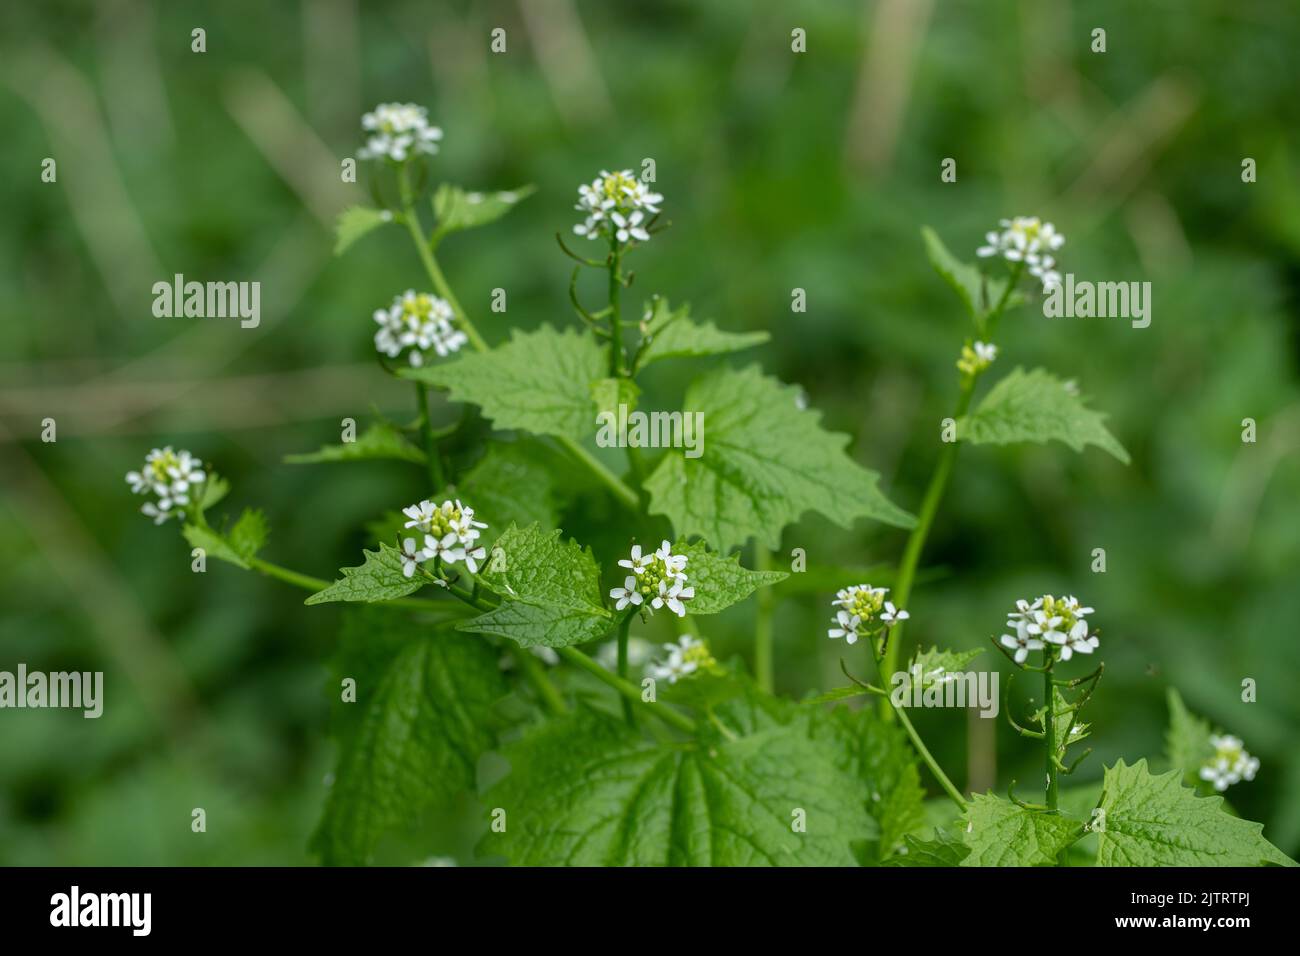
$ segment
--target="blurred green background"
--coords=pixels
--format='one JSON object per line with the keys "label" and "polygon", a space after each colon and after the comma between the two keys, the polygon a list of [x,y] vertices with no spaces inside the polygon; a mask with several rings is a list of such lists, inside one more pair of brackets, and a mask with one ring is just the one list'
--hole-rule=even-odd
{"label": "blurred green background", "polygon": [[[0,668],[105,670],[106,712],[97,722],[68,711],[0,711],[0,864],[304,864],[331,763],[325,664],[338,636],[338,611],[301,606],[302,594],[222,564],[194,575],[176,525],[152,527],[121,478],[156,443],[189,448],[233,482],[227,509],[260,504],[272,519],[271,559],[321,577],[355,561],[367,521],[422,494],[418,471],[396,462],[296,468],[281,458],[337,439],[341,417],[410,416],[410,396],[376,368],[369,313],[423,276],[400,231],[379,232],[341,259],[331,258],[333,216],[368,193],[338,180],[338,161],[360,146],[359,114],[382,100],[421,102],[447,134],[433,176],[480,189],[536,183],[540,192],[499,224],[452,239],[442,254],[452,283],[490,341],[543,322],[568,323],[567,266],[552,237],[572,227],[575,187],[601,169],[654,159],[671,229],[635,254],[634,302],[658,291],[731,329],[770,329],[774,340],[755,355],[782,380],[799,383],[901,506],[916,510],[955,391],[954,357],[968,331],[956,299],[929,270],[918,233],[928,223],[965,259],[1002,215],[1041,214],[1067,235],[1060,268],[1081,278],[1153,282],[1153,324],[1139,331],[1120,320],[1044,320],[1033,306],[1002,323],[1000,369],[1040,364],[1077,381],[1134,457],[1127,469],[1094,448],[1078,456],[1061,446],[963,449],[912,603],[909,639],[966,648],[987,641],[1016,597],[1071,591],[1095,607],[1107,673],[1088,713],[1097,750],[1078,775],[1096,781],[1102,764],[1161,751],[1167,685],[1262,759],[1258,779],[1230,790],[1232,803],[1293,857],[1300,848],[1300,640],[1300,398],[1296,385],[1300,202],[1295,9],[1284,3],[1207,0],[979,2],[519,2],[6,3],[0,33],[0,174],[6,193],[0,232],[0,475]],[[918,725],[956,780],[980,788],[1037,779],[1039,756],[992,722],[923,712]],[[794,584],[780,592],[776,655],[778,688],[794,696],[844,683],[825,631],[831,587]],[[261,281],[262,324],[152,317],[152,284],[180,272],[188,278]],[[903,533],[862,524],[850,534],[812,517],[785,535],[818,566],[895,562]],[[704,623],[720,657],[748,653],[752,604]],[[468,810],[418,849],[466,861],[480,823]],[[650,376],[651,407],[671,407],[693,368]],[[486,309],[494,287],[509,290],[505,316]],[[576,519],[565,530],[603,546],[600,533]],[[208,833],[190,833],[190,808],[207,809]],[[492,28],[506,29],[507,53],[488,53]],[[1258,681],[1258,703],[1240,702],[1241,679]],[[1244,417],[1258,420],[1259,442],[1242,445]],[[57,159],[58,183],[40,182],[43,158]],[[1242,158],[1258,161],[1258,183],[1242,184]],[[793,288],[807,289],[808,312],[790,313]],[[944,157],[957,159],[957,183],[939,182]],[[42,418],[57,420],[57,443],[39,441]],[[790,52],[793,28],[807,31],[807,54]],[[207,53],[190,52],[193,28],[207,30]],[[1107,549],[1107,573],[1089,571],[1095,547]],[[1107,30],[1107,52],[1090,52],[1094,27]]]}

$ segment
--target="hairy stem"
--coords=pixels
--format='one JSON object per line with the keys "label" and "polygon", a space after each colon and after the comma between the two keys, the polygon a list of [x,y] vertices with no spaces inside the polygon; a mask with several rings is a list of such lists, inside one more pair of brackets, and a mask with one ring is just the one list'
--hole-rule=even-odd
{"label": "hairy stem", "polygon": [[421,439],[426,458],[426,472],[431,485],[430,494],[445,488],[446,481],[442,465],[441,456],[433,432],[429,415],[427,387],[423,382],[415,382]]}
{"label": "hairy stem", "polygon": [[580,444],[567,436],[554,436],[556,440],[576,459],[590,470],[614,495],[621,503],[631,510],[636,511],[639,506],[638,495],[634,490],[614,474]]}

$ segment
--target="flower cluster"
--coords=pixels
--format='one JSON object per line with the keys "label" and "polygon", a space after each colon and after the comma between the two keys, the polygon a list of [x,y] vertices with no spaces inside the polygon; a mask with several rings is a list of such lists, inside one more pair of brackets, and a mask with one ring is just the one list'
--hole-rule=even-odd
{"label": "flower cluster", "polygon": [[1025,264],[1030,274],[1040,279],[1045,294],[1061,283],[1061,274],[1055,270],[1055,259],[1051,254],[1064,245],[1065,239],[1050,222],[1043,222],[1037,217],[1016,217],[1000,220],[1001,231],[991,231],[986,234],[986,244],[977,249],[977,256],[984,257],[999,255],[1007,261]]}
{"label": "flower cluster", "polygon": [[641,545],[633,545],[629,559],[620,560],[617,564],[633,572],[626,576],[623,587],[612,588],[608,595],[616,601],[616,610],[622,610],[630,605],[653,611],[665,606],[679,617],[684,617],[686,612],[685,602],[695,597],[695,588],[689,585],[685,570],[688,560],[687,556],[674,554],[670,542],[664,540],[658,550],[643,555]]}
{"label": "flower cluster", "polygon": [[963,375],[972,376],[988,368],[996,358],[998,350],[995,344],[976,341],[972,344],[964,345],[956,365]]}
{"label": "flower cluster", "polygon": [[844,638],[849,645],[854,644],[860,637],[876,635],[898,622],[906,619],[910,616],[907,611],[896,608],[894,604],[886,599],[889,588],[874,588],[867,583],[839,590],[832,604],[839,607],[833,622],[836,626],[828,630],[828,636],[833,639]]}
{"label": "flower cluster", "polygon": [[665,660],[652,662],[647,668],[646,673],[656,680],[666,680],[671,684],[700,670],[709,670],[717,667],[717,663],[705,642],[688,635],[682,635],[676,644],[667,643],[662,645],[667,656]]}
{"label": "flower cluster", "polygon": [[1019,664],[1025,661],[1030,651],[1048,647],[1064,661],[1069,661],[1074,653],[1090,654],[1099,644],[1099,639],[1090,633],[1086,617],[1095,609],[1083,606],[1074,596],[1056,598],[1051,595],[1045,595],[1032,601],[1017,600],[1015,611],[1009,612],[1007,625],[1015,634],[1003,634],[1000,640],[1005,647],[1014,650],[1014,661]]}
{"label": "flower cluster", "polygon": [[646,241],[651,237],[645,226],[646,214],[657,215],[664,196],[652,191],[628,169],[613,173],[604,171],[589,184],[579,186],[579,201],[574,208],[586,215],[585,221],[574,226],[574,233],[591,239],[614,236],[619,243],[626,243],[631,240]]}
{"label": "flower cluster", "polygon": [[447,500],[437,506],[427,499],[403,509],[403,513],[409,518],[403,527],[415,529],[424,534],[424,546],[419,548],[414,538],[407,538],[402,542],[401,556],[404,575],[409,578],[413,576],[419,564],[435,557],[446,565],[463,561],[471,573],[477,573],[479,562],[486,558],[486,548],[474,544],[487,524],[474,520],[474,510],[458,501]]}
{"label": "flower cluster", "polygon": [[156,494],[156,501],[146,501],[141,508],[142,513],[154,519],[155,524],[161,524],[174,515],[182,513],[191,502],[190,492],[193,487],[202,484],[207,478],[201,468],[202,462],[187,451],[174,452],[170,445],[160,450],[156,448],[149,452],[141,470],[128,472],[125,478],[134,494]]}
{"label": "flower cluster", "polygon": [[412,366],[421,366],[425,361],[427,351],[432,350],[441,358],[459,350],[468,340],[466,334],[456,327],[454,313],[449,303],[445,300],[429,294],[409,290],[396,297],[388,308],[376,310],[373,316],[380,329],[374,335],[375,349],[391,358],[397,358],[405,348],[409,348],[408,359]]}
{"label": "flower cluster", "polygon": [[387,158],[396,162],[403,162],[415,154],[436,154],[443,133],[439,127],[429,125],[426,108],[413,104],[384,103],[377,106],[373,112],[362,115],[362,127],[371,134],[358,154],[361,159]]}
{"label": "flower cluster", "polygon": [[1199,770],[1199,778],[1212,784],[1215,790],[1221,792],[1242,780],[1252,781],[1259,767],[1259,760],[1248,753],[1240,739],[1229,735],[1212,735],[1209,742],[1215,749],[1215,753]]}

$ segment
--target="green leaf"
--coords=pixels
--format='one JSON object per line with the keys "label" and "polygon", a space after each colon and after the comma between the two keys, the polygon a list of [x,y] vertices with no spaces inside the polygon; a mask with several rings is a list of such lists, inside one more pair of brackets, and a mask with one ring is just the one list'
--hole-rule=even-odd
{"label": "green leaf", "polygon": [[317,452],[286,455],[284,459],[286,463],[301,464],[379,459],[397,459],[423,465],[426,458],[423,450],[406,438],[397,426],[385,421],[372,422],[354,441],[322,446]]}
{"label": "green leaf", "polygon": [[903,837],[924,825],[924,790],[921,785],[915,751],[899,724],[885,722],[873,706],[865,706],[856,710],[840,707],[818,713],[814,720],[814,731],[817,736],[828,736],[838,754],[841,767],[866,783],[868,787],[867,812],[876,824],[877,832],[872,842],[873,858],[878,862],[889,858],[903,846]]}
{"label": "green leaf", "polygon": [[915,519],[888,501],[877,487],[878,475],[858,465],[844,452],[849,437],[821,430],[819,413],[799,408],[798,390],[763,375],[756,365],[743,370],[722,367],[696,380],[687,390],[684,402],[686,413],[703,412],[702,456],[688,459],[680,450],[669,450],[643,485],[651,496],[651,512],[668,515],[679,538],[699,535],[725,553],[754,536],[766,547],[778,548],[782,529],[808,511],[817,511],[846,529],[858,518],[872,518],[901,527],[911,527]]}
{"label": "green leaf", "polygon": [[[957,294],[964,304],[971,318],[981,327],[985,319],[1005,294],[1009,279],[1002,279],[985,276],[978,268],[960,261],[951,253],[932,229],[924,226],[922,233],[928,257],[934,269]],[[1013,293],[1006,306],[1010,307],[1024,301],[1020,293]]]}
{"label": "green leaf", "polygon": [[207,556],[217,558],[247,570],[249,566],[244,556],[237,552],[223,536],[205,523],[187,523],[182,530],[183,535],[192,548],[202,549]]}
{"label": "green leaf", "polygon": [[454,494],[475,509],[476,517],[497,529],[504,528],[513,523],[522,527],[535,523],[548,530],[558,525],[558,513],[555,501],[555,476],[534,446],[524,442],[491,442],[481,459],[465,473]]}
{"label": "green leaf", "polygon": [[[507,812],[507,830],[486,836],[481,850],[504,856],[517,865],[759,866],[778,865],[855,865],[850,844],[870,833],[873,826],[865,811],[866,784],[839,768],[834,748],[809,736],[806,715],[787,725],[772,724],[736,740],[720,740],[707,746],[649,742],[620,720],[583,708],[504,748],[513,771],[487,795],[489,803]],[[807,831],[795,832],[801,816]]]}
{"label": "green leaf", "polygon": [[1189,712],[1177,690],[1170,686],[1167,695],[1170,718],[1170,724],[1166,734],[1166,756],[1171,767],[1181,771],[1183,780],[1193,787],[1197,786],[1199,769],[1215,753],[1210,741],[1212,730],[1209,722]]}
{"label": "green leaf", "polygon": [[1099,446],[1126,465],[1130,456],[1104,425],[1105,415],[1087,407],[1080,396],[1071,392],[1059,378],[1043,369],[1027,372],[1018,367],[991,389],[972,413],[958,423],[958,437],[976,444],[1007,444],[1025,441],[1046,442],[1055,438],[1078,452],[1089,444]]}
{"label": "green leaf", "polygon": [[501,605],[459,625],[460,630],[494,634],[507,637],[526,647],[541,645],[559,647],[588,642],[604,634],[613,624],[613,615],[604,605],[599,569],[590,550],[562,537],[561,531],[544,531],[536,525],[521,529],[512,524],[492,547],[492,554],[479,579],[502,599]]}
{"label": "green leaf", "polygon": [[343,211],[339,216],[336,223],[336,239],[334,254],[340,255],[356,242],[375,229],[392,221],[392,215],[389,211],[357,206],[353,206]]}
{"label": "green leaf", "polygon": [[209,474],[198,495],[197,508],[200,516],[209,509],[225,498],[230,489],[229,483],[220,476]]}
{"label": "green leaf", "polygon": [[1145,758],[1128,767],[1122,760],[1105,771],[1101,806],[1104,816],[1094,830],[1098,831],[1098,866],[1253,866],[1272,864],[1292,866],[1297,865],[1262,836],[1263,825],[1231,816],[1223,810],[1223,798],[1216,796],[1200,797],[1181,784],[1181,769],[1158,775],[1150,775]]}
{"label": "green leaf", "polygon": [[702,541],[687,545],[674,544],[673,553],[685,555],[688,559],[686,570],[689,585],[695,588],[695,597],[686,605],[690,614],[710,614],[717,613],[743,600],[759,588],[777,583],[788,577],[788,573],[781,571],[753,571],[740,566],[738,555],[726,556],[708,550]]}
{"label": "green leaf", "polygon": [[696,322],[689,318],[690,305],[684,304],[673,310],[665,298],[656,295],[646,306],[646,317],[642,323],[642,333],[646,342],[637,364],[638,370],[662,359],[698,357],[730,353],[765,344],[771,337],[766,331],[736,333],[719,330],[712,321]]}
{"label": "green leaf", "polygon": [[427,581],[418,574],[408,578],[404,576],[400,553],[397,549],[386,543],[381,543],[378,551],[363,550],[364,562],[361,566],[341,568],[343,577],[324,589],[308,597],[304,603],[310,605],[340,601],[373,603],[387,601],[406,596],[420,589]]}
{"label": "green leaf", "polygon": [[509,341],[485,353],[467,353],[452,361],[414,369],[403,369],[399,375],[449,390],[452,399],[481,406],[485,416],[501,429],[522,429],[530,432],[584,440],[596,432],[596,408],[590,385],[607,373],[607,355],[590,332],[569,329],[559,333],[546,324],[533,332],[515,331]]}
{"label": "green leaf", "polygon": [[1030,810],[992,794],[973,794],[964,817],[966,825],[963,841],[972,852],[960,862],[962,866],[1055,866],[1060,853],[1084,835],[1082,823],[1057,813]]}
{"label": "green leaf", "polygon": [[971,851],[962,841],[959,835],[952,833],[941,827],[935,827],[933,839],[923,840],[911,834],[905,835],[903,848],[894,856],[885,861],[885,866],[912,867],[958,867]]}
{"label": "green leaf", "polygon": [[490,192],[468,192],[454,185],[442,184],[431,199],[437,222],[437,233],[443,234],[489,224],[502,217],[521,201],[534,193],[537,188],[531,184],[510,191]]}
{"label": "green leaf", "polygon": [[[353,865],[368,863],[379,838],[389,831],[414,822],[420,814],[460,793],[474,789],[478,757],[496,744],[490,710],[509,689],[499,667],[499,653],[485,641],[448,632],[433,632],[413,623],[405,625],[402,648],[386,667],[375,668],[375,662],[360,661],[354,674],[344,660],[337,671],[356,680],[357,703],[348,706],[362,709],[360,718],[343,741],[338,766],[312,845],[326,864]],[[381,635],[371,635],[377,644]]]}
{"label": "green leaf", "polygon": [[231,548],[244,559],[252,558],[264,547],[269,535],[269,528],[264,512],[258,509],[245,509],[230,531],[228,538]]}

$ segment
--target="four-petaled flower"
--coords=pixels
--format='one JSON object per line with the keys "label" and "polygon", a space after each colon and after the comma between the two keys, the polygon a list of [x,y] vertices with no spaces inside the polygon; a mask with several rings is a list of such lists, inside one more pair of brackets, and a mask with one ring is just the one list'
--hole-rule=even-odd
{"label": "four-petaled flower", "polygon": [[1000,640],[1003,645],[1015,651],[1014,661],[1022,665],[1031,650],[1044,650],[1063,661],[1069,661],[1075,653],[1089,654],[1100,645],[1099,639],[1091,633],[1086,616],[1095,612],[1092,607],[1085,606],[1073,595],[1059,598],[1047,594],[1031,601],[1017,600],[1015,610],[1008,612],[1007,627],[1013,630],[1015,634],[1003,634]]}
{"label": "four-petaled flower", "polygon": [[434,155],[443,134],[441,128],[429,125],[425,108],[415,104],[384,103],[362,116],[361,127],[370,134],[365,144],[357,153],[361,159],[385,158],[399,163],[419,154]]}
{"label": "four-petaled flower", "polygon": [[191,491],[208,480],[201,461],[185,450],[177,452],[169,446],[162,449],[155,448],[147,454],[144,466],[138,471],[127,472],[125,479],[134,494],[155,494],[156,500],[145,502],[140,509],[142,513],[154,519],[155,524],[161,524],[173,516],[184,513],[191,504]]}
{"label": "four-petaled flower", "polygon": [[1030,273],[1041,281],[1045,294],[1061,283],[1061,274],[1055,270],[1055,259],[1051,254],[1064,245],[1065,239],[1050,222],[1043,222],[1037,217],[1016,217],[1000,220],[1001,231],[991,231],[986,234],[986,244],[975,250],[980,257],[1000,256],[1009,262],[1023,263]]}
{"label": "four-petaled flower", "polygon": [[1004,646],[1015,650],[1014,661],[1018,664],[1023,663],[1031,650],[1041,650],[1045,646],[1042,641],[1032,636],[1028,631],[1027,623],[1018,620],[1015,624],[1016,635],[1005,634],[1001,636],[1000,641]]}
{"label": "four-petaled flower", "polygon": [[618,561],[618,565],[633,572],[625,577],[624,586],[611,589],[608,596],[616,601],[616,610],[622,610],[629,605],[641,607],[643,612],[650,612],[666,607],[679,617],[685,617],[687,602],[695,597],[695,588],[688,585],[688,577],[685,571],[689,556],[673,553],[673,544],[663,539],[661,547],[646,555],[640,545],[633,545],[629,557]]}
{"label": "four-petaled flower", "polygon": [[408,290],[395,298],[389,308],[376,310],[372,315],[379,328],[374,337],[375,349],[390,358],[397,358],[407,348],[407,361],[416,368],[426,362],[428,352],[432,351],[442,358],[457,351],[469,341],[467,335],[457,327],[454,311],[448,301],[432,295]]}
{"label": "four-petaled flower", "polygon": [[574,226],[575,234],[592,239],[611,236],[619,243],[648,241],[650,234],[646,227],[646,214],[657,215],[663,196],[650,190],[646,184],[635,177],[631,169],[615,172],[602,171],[592,183],[579,186],[579,200],[574,208],[586,215],[584,221]]}
{"label": "four-petaled flower", "polygon": [[477,573],[480,562],[486,559],[486,549],[475,543],[487,525],[474,519],[474,510],[458,500],[446,500],[439,505],[427,499],[403,508],[403,514],[408,518],[403,527],[423,533],[424,547],[417,552],[414,539],[408,538],[402,543],[403,574],[409,578],[413,575],[417,565],[435,558],[443,564],[454,564],[463,561],[471,574]]}
{"label": "four-petaled flower", "polygon": [[647,668],[647,674],[657,680],[665,679],[671,684],[700,670],[710,670],[716,668],[717,664],[706,643],[689,635],[682,635],[676,644],[663,644],[667,656],[665,660],[653,662]]}
{"label": "four-petaled flower", "polygon": [[1216,752],[1203,765],[1199,770],[1199,778],[1211,783],[1216,791],[1222,792],[1230,786],[1243,780],[1253,780],[1260,764],[1258,759],[1250,755],[1244,748],[1244,744],[1240,739],[1230,735],[1211,735],[1209,742]]}
{"label": "four-petaled flower", "polygon": [[827,631],[831,639],[845,638],[848,644],[856,643],[859,637],[874,636],[910,617],[908,612],[898,608],[884,597],[890,592],[888,588],[874,588],[867,583],[848,587],[837,592],[832,604],[839,607],[832,622],[834,626]]}

